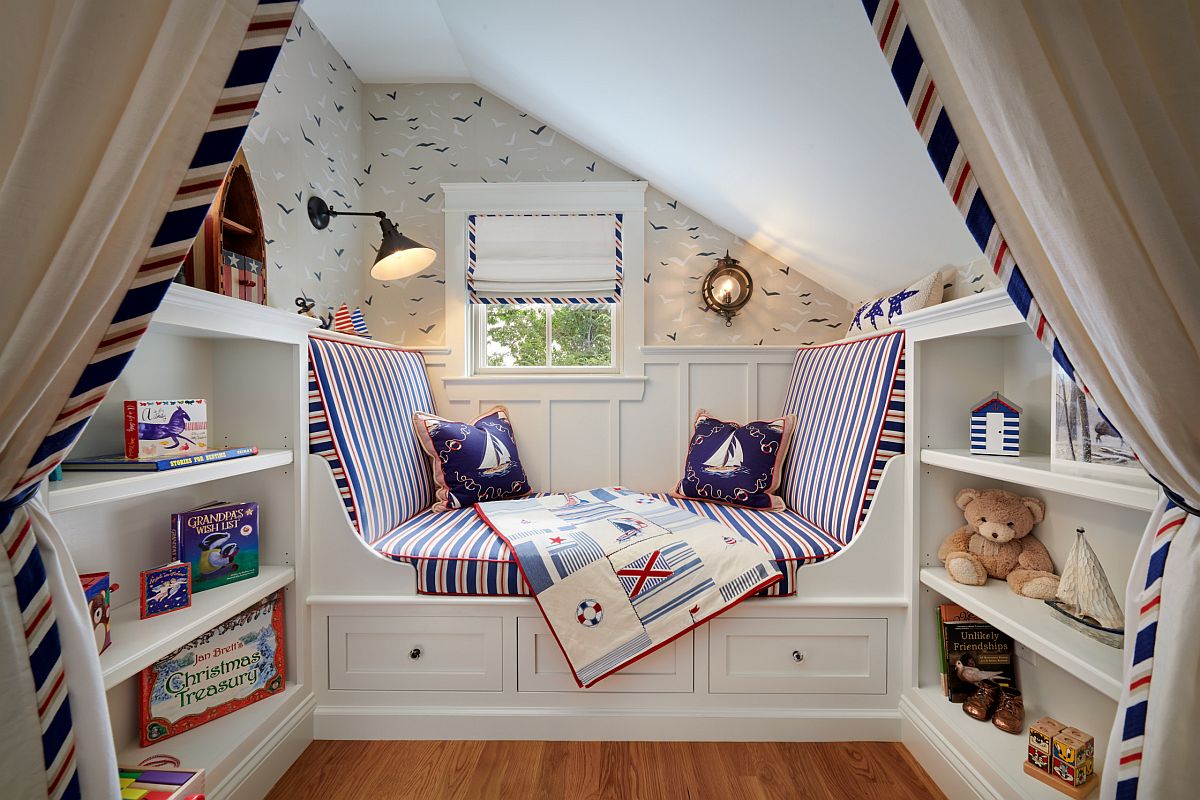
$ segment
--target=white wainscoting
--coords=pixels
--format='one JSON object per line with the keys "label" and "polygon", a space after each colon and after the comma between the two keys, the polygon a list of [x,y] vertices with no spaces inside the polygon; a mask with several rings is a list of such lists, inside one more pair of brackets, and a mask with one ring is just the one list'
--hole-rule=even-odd
{"label": "white wainscoting", "polygon": [[717,416],[738,422],[775,417],[780,413],[796,349],[784,346],[732,347],[642,347],[644,376],[593,379],[582,375],[573,380],[530,383],[527,377],[488,376],[485,384],[447,374],[452,359],[447,349],[425,351],[440,414],[467,421],[497,404],[504,404],[511,414],[522,459],[535,489],[542,491],[570,491],[617,484],[644,491],[666,491],[678,480],[695,411],[702,408]]}

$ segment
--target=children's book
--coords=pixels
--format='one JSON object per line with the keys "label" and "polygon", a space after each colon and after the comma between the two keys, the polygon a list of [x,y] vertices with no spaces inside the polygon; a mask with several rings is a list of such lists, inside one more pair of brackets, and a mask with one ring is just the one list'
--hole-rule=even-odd
{"label": "children's book", "polygon": [[122,454],[70,459],[63,462],[62,469],[69,471],[161,471],[257,455],[259,451],[257,447],[250,446],[211,450],[205,452],[161,458],[127,458]]}
{"label": "children's book", "polygon": [[140,619],[146,619],[170,612],[190,607],[191,603],[191,563],[176,562],[140,572]]}
{"label": "children's book", "polygon": [[238,502],[216,501],[182,513],[172,514],[172,559],[191,564],[192,592],[199,592],[257,576],[259,561],[259,505],[255,502]]}
{"label": "children's book", "polygon": [[975,693],[979,682],[990,678],[1003,687],[1017,688],[1013,639],[956,604],[943,604],[938,608],[941,621],[941,642],[948,697],[951,702],[961,703]]}
{"label": "children's book", "polygon": [[140,674],[139,738],[143,748],[199,726],[285,690],[285,668],[282,591],[277,591],[146,668]]}
{"label": "children's book", "polygon": [[188,455],[206,451],[208,425],[206,400],[201,399],[173,400],[124,401],[125,440],[125,458],[161,458],[169,456]]}

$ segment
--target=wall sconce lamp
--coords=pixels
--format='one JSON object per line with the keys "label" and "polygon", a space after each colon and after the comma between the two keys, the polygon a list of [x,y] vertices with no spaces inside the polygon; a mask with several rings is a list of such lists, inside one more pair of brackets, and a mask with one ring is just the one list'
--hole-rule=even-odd
{"label": "wall sconce lamp", "polygon": [[321,197],[311,196],[307,202],[307,211],[310,222],[318,230],[326,229],[332,217],[347,216],[373,216],[379,219],[382,232],[382,239],[370,275],[377,280],[394,280],[409,277],[418,273],[430,265],[436,258],[435,251],[403,235],[382,211],[366,212],[338,211],[331,208]]}
{"label": "wall sconce lamp", "polygon": [[702,286],[702,295],[707,311],[712,311],[724,317],[728,328],[732,326],[732,320],[751,299],[753,291],[753,281],[747,270],[741,266],[738,260],[730,256],[727,249],[726,256],[717,259],[715,265],[704,278]]}

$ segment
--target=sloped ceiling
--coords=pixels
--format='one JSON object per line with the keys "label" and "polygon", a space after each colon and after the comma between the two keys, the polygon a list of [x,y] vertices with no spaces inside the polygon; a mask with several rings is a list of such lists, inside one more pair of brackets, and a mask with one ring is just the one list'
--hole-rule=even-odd
{"label": "sloped ceiling", "polygon": [[897,287],[934,269],[967,264],[981,256],[932,168],[894,87],[862,8],[856,0],[655,0],[610,0],[604,3],[465,0],[307,0],[306,11],[365,83],[469,80],[521,107],[605,158],[642,177],[744,239],[852,300]]}

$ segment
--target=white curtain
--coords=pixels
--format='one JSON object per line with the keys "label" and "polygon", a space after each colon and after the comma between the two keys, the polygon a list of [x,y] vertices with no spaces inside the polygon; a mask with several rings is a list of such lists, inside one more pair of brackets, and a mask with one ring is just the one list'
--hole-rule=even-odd
{"label": "white curtain", "polygon": [[606,215],[479,215],[475,222],[475,257],[472,274],[473,287],[476,295],[494,297],[552,297],[575,298],[613,294],[618,276],[615,252],[615,216]]}
{"label": "white curtain", "polygon": [[[0,310],[0,499],[11,493],[52,427],[136,275],[211,117],[255,9],[254,0],[100,3],[87,0],[43,0],[6,5],[0,48],[5,85],[0,104],[0,253],[4,253]],[[106,703],[97,656],[75,567],[40,498],[16,511],[16,520],[28,519],[46,575],[44,588],[53,599],[74,729],[74,752],[82,798],[119,797]],[[14,563],[24,563],[25,550],[13,557],[0,553],[0,795],[25,798],[47,797],[50,768],[43,761],[39,710],[27,654],[24,625],[16,601]]]}
{"label": "white curtain", "polygon": [[[1200,391],[1200,4],[1194,0],[1057,0],[990,2],[963,0],[906,0],[903,7],[980,185],[1033,292],[1085,384],[1152,474],[1193,508],[1200,508],[1200,415],[1194,410]],[[1103,797],[1169,798],[1195,796],[1194,768],[1200,749],[1194,730],[1200,715],[1200,640],[1193,611],[1200,606],[1200,520],[1168,509],[1165,500],[1153,515],[1134,564],[1127,592],[1126,689],[1111,737],[1103,783]],[[1136,718],[1146,709],[1144,737],[1137,736]]]}

